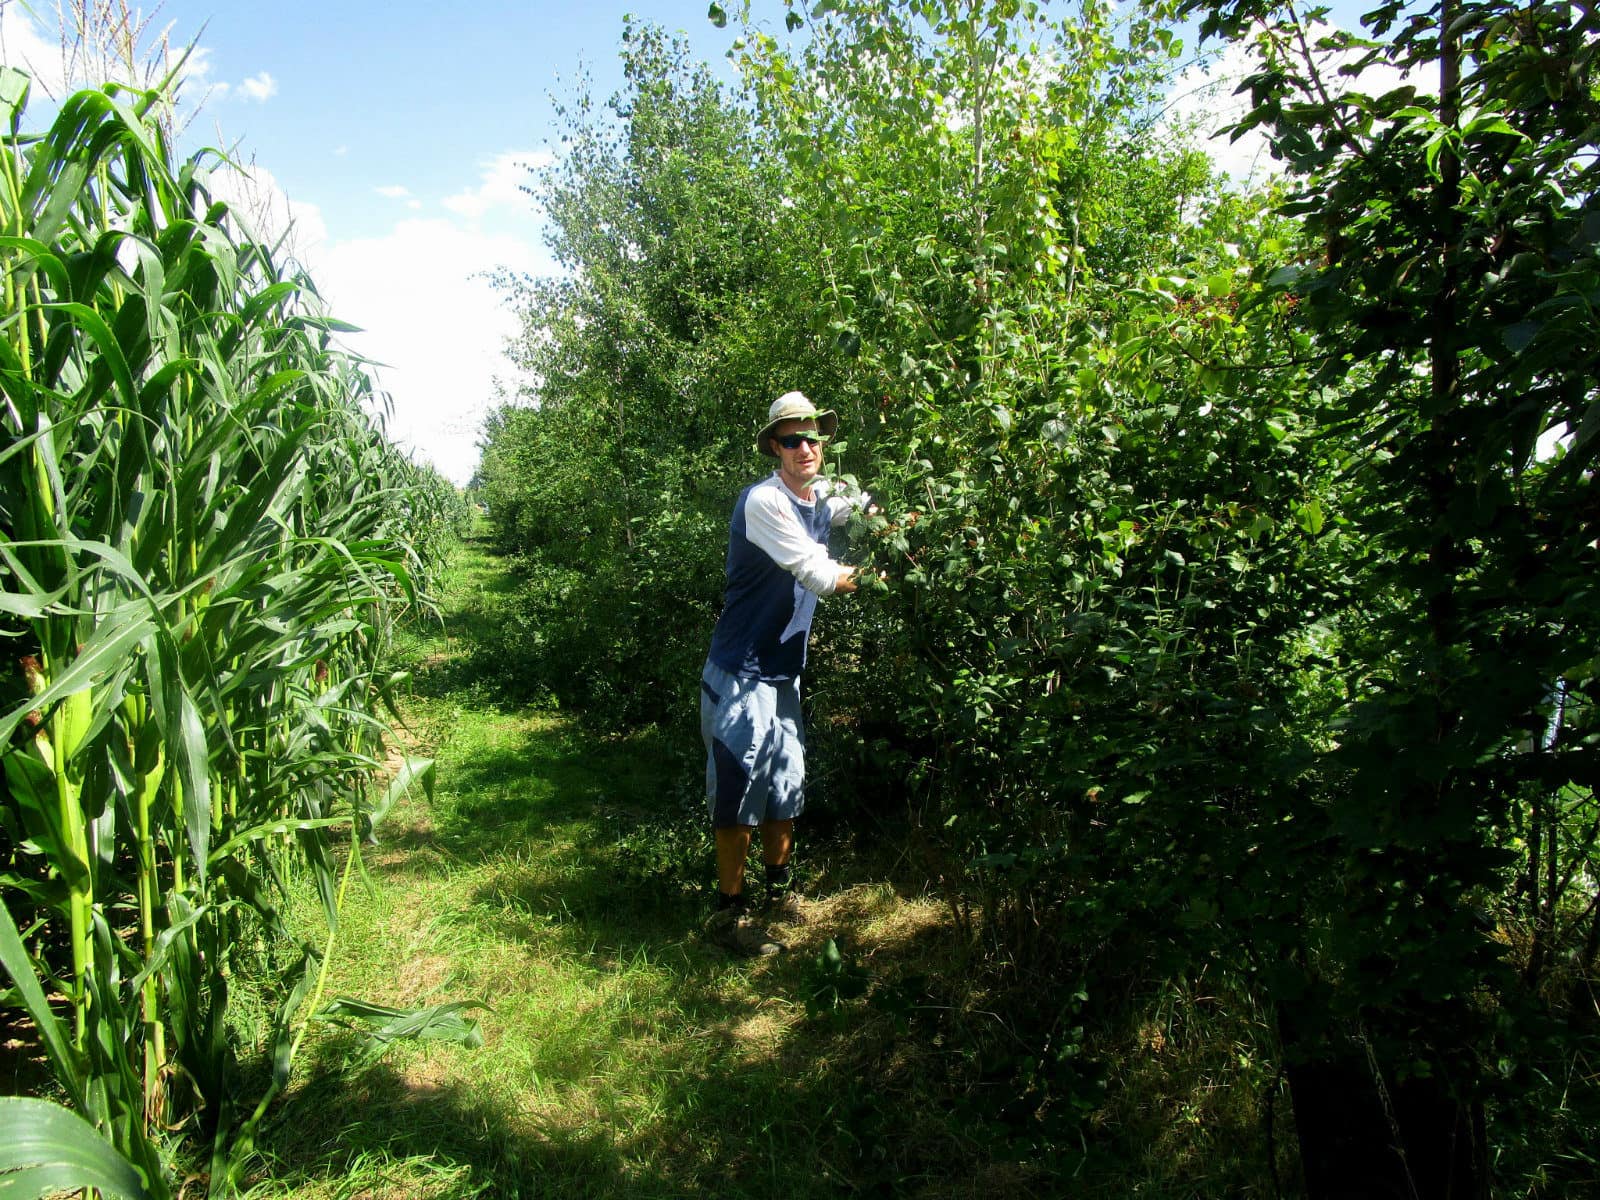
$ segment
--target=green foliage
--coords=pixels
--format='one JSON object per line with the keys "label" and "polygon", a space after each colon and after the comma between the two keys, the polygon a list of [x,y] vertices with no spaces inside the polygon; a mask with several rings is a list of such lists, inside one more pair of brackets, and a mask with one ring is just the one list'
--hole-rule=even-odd
{"label": "green foliage", "polygon": [[[815,693],[857,714],[856,733],[883,748],[882,775],[932,831],[936,868],[959,889],[974,932],[1009,970],[1040,985],[1090,954],[1104,971],[1148,969],[1152,953],[1173,967],[1206,950],[1226,881],[1245,871],[1256,838],[1246,834],[1292,803],[1278,758],[1304,738],[1285,727],[1314,637],[1305,614],[1330,582],[1334,498],[1317,476],[1331,451],[1311,436],[1295,362],[1309,344],[1293,306],[1266,296],[1248,258],[1281,253],[1293,230],[1245,200],[1213,194],[1192,153],[1155,147],[1146,117],[1167,40],[1147,26],[1118,32],[1103,11],[1056,23],[1032,7],[924,11],[908,5],[864,4],[819,8],[806,50],[791,56],[752,33],[746,62],[821,220],[837,329],[859,337],[857,367],[883,397],[872,417],[869,478],[888,513],[862,523],[889,588],[858,623],[859,649],[824,628]],[[1182,195],[1195,220],[1178,238],[1164,199]]]}
{"label": "green foliage", "polygon": [[634,522],[632,547],[615,562],[603,562],[581,569],[561,566],[559,549],[524,560],[525,580],[508,610],[504,626],[488,639],[489,657],[512,692],[545,696],[601,728],[619,731],[653,724],[680,722],[697,711],[697,680],[714,620],[726,525],[692,512],[657,512]]}
{"label": "green foliage", "polygon": [[30,1196],[61,1193],[69,1190],[93,1188],[109,1196],[142,1200],[148,1193],[138,1172],[94,1127],[73,1112],[47,1101],[15,1096],[0,1096],[0,1115],[4,1115],[8,1136],[6,1148],[0,1152],[0,1189]]}
{"label": "green foliage", "polygon": [[825,346],[794,320],[783,246],[798,230],[771,219],[784,205],[781,179],[755,137],[749,115],[730,101],[704,68],[690,68],[683,46],[647,26],[628,25],[623,37],[627,88],[598,113],[587,92],[570,100],[565,158],[538,183],[551,222],[551,246],[568,275],[555,279],[502,281],[527,321],[519,355],[540,384],[530,407],[504,407],[486,426],[481,477],[498,546],[523,556],[527,582],[498,657],[524,692],[549,694],[594,724],[617,730],[671,719],[692,727],[696,678],[720,599],[727,520],[736,491],[764,469],[752,446],[758,417],[772,397],[798,384],[828,386]]}
{"label": "green foliage", "polygon": [[[111,87],[69,96],[45,134],[23,132],[27,79],[1,71],[0,253],[5,305],[0,347],[0,636],[8,650],[0,687],[0,880],[6,915],[0,955],[70,1104],[139,1169],[151,1196],[173,1192],[172,1154],[210,1157],[212,1190],[223,1192],[249,1141],[242,1112],[240,1053],[267,1052],[275,1090],[286,1082],[297,1039],[295,1023],[327,950],[288,937],[278,895],[288,871],[314,878],[332,928],[338,917],[331,830],[377,821],[364,785],[380,764],[390,680],[382,662],[394,613],[418,604],[447,523],[447,485],[418,471],[385,442],[368,413],[373,388],[361,364],[339,350],[316,290],[211,193],[216,154],[175,162],[156,118],[161,96]],[[243,969],[273,963],[262,989],[271,1017],[266,1047],[240,1045],[229,1020],[229,995]]]}
{"label": "green foliage", "polygon": [[[1318,1009],[1299,1023],[1328,1055],[1356,1021],[1397,1088],[1419,1078],[1442,1080],[1440,1102],[1468,1112],[1490,1095],[1515,1108],[1487,1064],[1587,1005],[1593,956],[1588,896],[1568,889],[1593,868],[1592,845],[1578,830],[1593,818],[1593,702],[1600,608],[1594,602],[1594,427],[1599,406],[1594,308],[1576,297],[1597,287],[1595,161],[1581,148],[1600,114],[1586,80],[1595,55],[1595,17],[1556,5],[1457,3],[1413,20],[1402,4],[1383,5],[1367,17],[1374,41],[1333,34],[1312,47],[1291,13],[1256,5],[1208,5],[1207,28],[1230,31],[1257,20],[1262,63],[1246,125],[1262,125],[1300,178],[1284,207],[1325,243],[1325,261],[1284,267],[1272,287],[1299,299],[1330,350],[1319,376],[1346,384],[1337,413],[1367,451],[1347,465],[1345,508],[1362,548],[1344,604],[1329,613],[1347,627],[1352,685],[1340,710],[1317,852],[1302,872],[1316,916],[1305,927],[1304,978],[1282,980],[1284,1003],[1299,1012],[1314,991]],[[1410,82],[1377,98],[1335,85],[1334,68],[1377,60],[1411,71]],[[1581,971],[1557,984],[1549,972],[1555,955],[1576,953]],[[1509,955],[1502,939],[1510,932],[1527,947]],[[1565,450],[1537,449],[1564,434]]]}
{"label": "green foliage", "polygon": [[848,957],[840,948],[835,938],[829,937],[811,965],[811,971],[805,987],[807,1013],[814,1018],[828,1016],[835,1013],[843,1005],[866,994],[870,981],[870,974],[852,957]]}
{"label": "green foliage", "polygon": [[402,494],[400,518],[404,529],[423,566],[425,577],[433,577],[456,546],[472,532],[473,509],[465,493],[435,468],[425,465],[411,465],[409,484]]}
{"label": "green foliage", "polygon": [[318,1020],[363,1030],[370,1040],[362,1060],[369,1065],[381,1057],[390,1044],[399,1041],[439,1041],[475,1048],[484,1044],[478,1021],[459,1015],[467,1010],[488,1007],[477,1001],[458,1001],[412,1009],[402,1009],[349,998],[338,998],[317,1012]]}

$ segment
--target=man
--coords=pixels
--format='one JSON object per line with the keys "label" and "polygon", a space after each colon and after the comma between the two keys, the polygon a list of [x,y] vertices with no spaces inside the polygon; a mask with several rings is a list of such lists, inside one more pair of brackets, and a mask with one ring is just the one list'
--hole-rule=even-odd
{"label": "man", "polygon": [[855,570],[830,558],[827,535],[861,501],[830,494],[827,481],[819,480],[826,443],[838,428],[834,411],[818,411],[805,395],[793,390],[773,401],[757,441],[758,451],[778,460],[778,471],[741,492],[730,525],[724,606],[715,629],[701,684],[701,726],[707,749],[707,790],[715,841],[718,883],[717,907],[706,928],[711,941],[744,955],[766,955],[784,948],[749,908],[744,887],[745,863],[755,830],[759,828],[766,889],[763,911],[768,919],[793,920],[800,916],[790,872],[795,820],[803,810],[804,734],[800,705],[800,678],[817,597],[856,591]]}

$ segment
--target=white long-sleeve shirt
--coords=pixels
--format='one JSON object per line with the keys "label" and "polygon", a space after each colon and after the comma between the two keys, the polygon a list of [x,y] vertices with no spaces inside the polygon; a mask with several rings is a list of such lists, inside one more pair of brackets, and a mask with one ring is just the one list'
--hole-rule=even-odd
{"label": "white long-sleeve shirt", "polygon": [[840,494],[829,494],[833,489],[827,480],[817,480],[812,484],[813,500],[804,500],[786,486],[777,472],[767,482],[774,486],[754,486],[745,494],[744,529],[746,537],[809,591],[819,596],[832,595],[840,575],[850,568],[830,558],[826,543],[816,541],[802,526],[793,505],[814,508],[820,504],[826,513],[829,527],[836,528],[845,522],[858,503]]}
{"label": "white long-sleeve shirt", "polygon": [[844,522],[859,501],[831,491],[822,481],[812,484],[813,499],[801,499],[775,474],[748,487],[741,495],[731,519],[724,606],[712,638],[709,660],[732,674],[775,680],[794,678],[803,668],[809,631],[818,596],[831,594],[848,567],[831,558],[826,545],[830,529]]}

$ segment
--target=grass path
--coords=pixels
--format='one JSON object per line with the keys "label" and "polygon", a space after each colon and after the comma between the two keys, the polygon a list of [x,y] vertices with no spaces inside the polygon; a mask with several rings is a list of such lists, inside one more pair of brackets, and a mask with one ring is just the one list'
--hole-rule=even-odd
{"label": "grass path", "polygon": [[[931,1037],[905,1037],[918,1008],[849,998],[868,977],[880,998],[914,982],[940,932],[942,909],[931,900],[899,897],[886,885],[833,879],[789,955],[758,962],[735,961],[699,942],[709,851],[652,858],[648,838],[676,790],[656,766],[664,757],[650,739],[595,744],[547,712],[501,706],[472,679],[472,639],[494,616],[510,582],[494,560],[470,545],[445,598],[448,636],[430,636],[407,648],[418,678],[406,716],[418,749],[438,760],[436,796],[405,799],[379,830],[380,844],[366,855],[372,886],[351,888],[329,992],[401,1006],[479,999],[483,1046],[473,1049],[438,1043],[397,1046],[371,1064],[363,1038],[329,1027],[316,1030],[296,1068],[296,1081],[263,1132],[264,1175],[251,1197],[793,1197],[854,1195],[991,1196],[1015,1187],[1014,1167],[987,1161],[964,1115],[940,1101]],[[857,973],[818,962],[830,936],[845,946]],[[316,906],[306,903],[297,917],[314,926]]]}

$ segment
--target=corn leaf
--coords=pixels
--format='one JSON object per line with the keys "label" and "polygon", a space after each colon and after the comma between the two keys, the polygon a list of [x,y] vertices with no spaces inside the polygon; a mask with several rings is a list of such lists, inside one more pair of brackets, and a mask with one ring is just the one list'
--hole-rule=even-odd
{"label": "corn leaf", "polygon": [[85,1096],[81,1059],[47,1000],[13,919],[8,905],[0,905],[0,962],[9,974],[25,1008],[38,1030],[59,1080],[74,1103],[82,1108]]}
{"label": "corn leaf", "polygon": [[108,1195],[140,1199],[150,1194],[138,1169],[117,1151],[111,1143],[82,1117],[56,1104],[35,1098],[0,1096],[0,1125],[6,1129],[6,1138],[0,1146],[0,1197],[32,1198],[64,1191],[95,1188]]}

